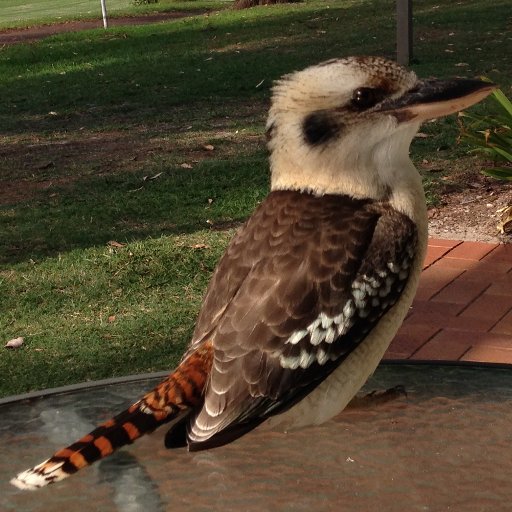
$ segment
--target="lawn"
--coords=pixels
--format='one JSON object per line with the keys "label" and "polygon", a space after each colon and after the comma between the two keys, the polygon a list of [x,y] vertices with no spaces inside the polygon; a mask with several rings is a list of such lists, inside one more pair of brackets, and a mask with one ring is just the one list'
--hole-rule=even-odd
{"label": "lawn", "polygon": [[[2,0],[1,15],[0,26],[25,25],[31,25],[37,22],[54,20],[57,21],[71,17],[81,18],[82,17],[101,17],[101,6],[99,0],[78,0],[73,2],[69,2],[64,0],[34,0],[30,2],[23,0]],[[129,8],[131,4],[131,0],[106,0],[107,8],[113,12],[123,9]]]}
{"label": "lawn", "polygon": [[[226,10],[158,24],[65,34],[33,43],[5,47],[0,50],[0,312],[0,341],[24,335],[26,344],[19,350],[2,349],[0,360],[0,396],[98,378],[173,368],[189,338],[208,278],[231,235],[267,192],[268,170],[263,133],[271,83],[282,74],[331,57],[362,53],[394,56],[394,0],[313,1],[238,11]],[[415,7],[415,69],[420,76],[487,75],[509,90],[512,64],[505,48],[510,46],[509,0],[466,0],[459,2],[425,0]],[[457,129],[455,118],[426,124],[413,148],[415,162],[438,159],[448,172],[452,162],[463,162],[467,148],[456,144]],[[428,178],[425,185],[435,193],[436,180]],[[220,4],[204,1],[203,8]]]}
{"label": "lawn", "polygon": [[[101,18],[102,14],[100,0],[75,0],[71,2],[67,0],[34,0],[30,2],[23,0],[1,0],[0,15],[0,29],[5,28],[23,27],[41,24],[49,24],[73,20]],[[106,6],[109,17],[117,17],[125,15],[136,15],[173,10],[201,10],[205,4],[209,7],[225,5],[227,0],[220,0],[216,2],[201,0],[188,1],[168,0],[159,0],[158,3],[137,5],[131,0],[106,0]]]}

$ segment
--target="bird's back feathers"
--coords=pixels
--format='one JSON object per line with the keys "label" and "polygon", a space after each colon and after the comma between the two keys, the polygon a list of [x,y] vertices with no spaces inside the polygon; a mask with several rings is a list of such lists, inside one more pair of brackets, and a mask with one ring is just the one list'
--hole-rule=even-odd
{"label": "bird's back feathers", "polygon": [[194,450],[227,443],[254,427],[270,416],[281,413],[299,401],[330,374],[358,345],[365,336],[396,301],[405,285],[416,253],[417,233],[414,222],[382,201],[354,199],[348,196],[328,195],[319,197],[296,191],[273,191],[231,242],[212,279],[196,326],[195,341],[208,335],[214,347],[214,358],[204,406],[190,417],[188,444]]}

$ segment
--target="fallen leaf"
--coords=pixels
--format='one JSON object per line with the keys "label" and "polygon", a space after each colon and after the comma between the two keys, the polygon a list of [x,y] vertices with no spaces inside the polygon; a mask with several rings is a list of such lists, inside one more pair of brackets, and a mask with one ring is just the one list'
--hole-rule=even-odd
{"label": "fallen leaf", "polygon": [[204,149],[208,151],[213,151],[215,149],[213,145],[209,144],[207,144],[203,146]]}
{"label": "fallen leaf", "polygon": [[116,316],[114,315],[110,315],[108,318],[108,323],[112,323],[116,320]]}
{"label": "fallen leaf", "polygon": [[192,246],[190,246],[194,249],[207,249],[211,247],[206,244],[199,243]]}
{"label": "fallen leaf", "polygon": [[508,206],[501,208],[495,212],[500,215],[500,220],[497,226],[497,228],[501,234],[512,234],[512,205],[508,205]]}
{"label": "fallen leaf", "polygon": [[119,248],[121,248],[127,245],[124,243],[122,243],[112,240],[110,241],[106,244],[112,247]]}
{"label": "fallen leaf", "polygon": [[18,348],[22,346],[24,342],[24,338],[22,337],[19,337],[12,339],[7,342],[4,347],[13,349]]}
{"label": "fallen leaf", "polygon": [[418,132],[415,136],[417,138],[427,138],[431,136],[427,134],[422,132]]}
{"label": "fallen leaf", "polygon": [[194,167],[191,164],[187,163],[182,163],[180,167],[186,169],[191,169]]}

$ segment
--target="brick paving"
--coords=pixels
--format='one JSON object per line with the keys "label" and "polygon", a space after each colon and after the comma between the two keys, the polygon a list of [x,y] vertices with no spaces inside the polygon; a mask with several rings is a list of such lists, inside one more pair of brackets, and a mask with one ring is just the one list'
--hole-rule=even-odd
{"label": "brick paving", "polygon": [[405,321],[385,355],[385,359],[398,359],[448,361],[471,361],[512,364],[512,245],[503,245],[475,242],[464,242],[452,240],[430,239],[417,296]]}

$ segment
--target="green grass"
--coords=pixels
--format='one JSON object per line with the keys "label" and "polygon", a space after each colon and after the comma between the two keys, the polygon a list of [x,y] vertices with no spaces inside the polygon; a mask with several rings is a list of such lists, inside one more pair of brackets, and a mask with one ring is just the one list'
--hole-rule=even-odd
{"label": "green grass", "polygon": [[[33,26],[40,24],[50,24],[73,20],[102,18],[100,0],[75,0],[71,2],[67,0],[34,0],[30,2],[23,0],[2,0],[0,10],[0,28],[9,28]],[[206,6],[210,8],[225,5],[228,0],[220,0],[216,2],[201,0],[159,0],[157,4],[139,5],[134,5],[132,0],[106,0],[106,6],[109,17],[114,17],[145,14],[173,10],[201,10]]]}
{"label": "green grass", "polygon": [[[27,343],[17,351],[2,350],[0,361],[0,396],[101,377],[172,368],[187,343],[207,280],[234,227],[248,216],[267,191],[268,170],[263,134],[271,82],[282,74],[331,57],[362,53],[394,56],[394,0],[313,1],[240,11],[229,10],[160,24],[65,34],[33,43],[5,47],[0,54],[0,208],[0,341],[24,335]],[[415,69],[420,76],[486,75],[509,88],[512,64],[507,54],[509,1],[466,0],[459,2],[426,0],[415,6]],[[460,159],[467,149],[456,145],[457,126],[453,117],[423,126],[425,138],[414,141],[414,159]],[[427,186],[431,200],[435,200],[436,182],[429,177]],[[111,239],[128,245],[115,248],[108,244]],[[191,4],[216,7],[220,3]]]}
{"label": "green grass", "polygon": [[[38,21],[52,19],[56,21],[73,17],[81,18],[86,17],[96,17],[101,16],[101,8],[99,0],[80,0],[71,2],[63,0],[36,0],[29,2],[22,0],[2,0],[1,15],[1,22],[0,26],[17,24],[20,25],[31,25]],[[112,12],[129,8],[131,4],[131,0],[106,0],[108,10]]]}

